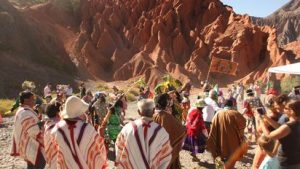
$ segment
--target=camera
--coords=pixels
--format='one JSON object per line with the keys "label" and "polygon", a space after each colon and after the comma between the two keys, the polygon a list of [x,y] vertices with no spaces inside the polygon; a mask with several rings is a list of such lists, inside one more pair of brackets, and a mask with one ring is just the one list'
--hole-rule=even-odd
{"label": "camera", "polygon": [[259,107],[258,106],[257,111],[260,115],[265,115],[266,111],[265,111],[264,107]]}

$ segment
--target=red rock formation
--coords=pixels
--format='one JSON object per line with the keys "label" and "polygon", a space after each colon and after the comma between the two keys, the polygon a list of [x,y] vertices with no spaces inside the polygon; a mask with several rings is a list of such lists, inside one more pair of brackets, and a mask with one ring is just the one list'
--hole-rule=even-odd
{"label": "red rock formation", "polygon": [[284,46],[284,49],[288,51],[290,51],[297,56],[295,57],[299,59],[300,59],[300,41],[295,41],[293,42],[292,42]]}
{"label": "red rock formation", "polygon": [[283,6],[272,14],[268,16],[263,18],[259,18],[253,17],[253,20],[255,24],[262,25],[266,25],[274,27],[277,29],[278,43],[281,46],[285,45],[294,41],[300,40],[300,19],[299,21],[300,13],[300,0],[292,0],[288,2]]}
{"label": "red rock formation", "polygon": [[[267,67],[288,63],[285,52],[276,45],[276,37],[275,30],[269,27],[261,27],[252,25],[250,16],[236,15],[229,6],[225,6],[219,0],[167,0],[169,1],[155,0],[129,1],[123,0],[110,1],[108,0],[92,0],[90,1],[85,1],[81,10],[83,18],[82,18],[80,34],[77,39],[83,36],[87,37],[84,43],[90,43],[89,51],[96,51],[92,59],[90,55],[84,58],[89,60],[86,66],[89,72],[100,78],[108,80],[125,80],[136,76],[145,75],[148,83],[152,85],[159,80],[162,74],[169,73],[184,81],[192,80],[193,81],[204,80],[207,74],[211,57],[215,57],[227,59],[239,63],[238,72],[236,77],[221,74],[212,73],[212,80],[217,79],[218,82],[225,83],[244,78],[243,80],[248,81],[260,78],[265,78]],[[85,56],[87,51],[77,50],[84,47],[76,44],[77,56]],[[113,75],[109,78],[102,73],[95,73],[104,66],[107,73]],[[100,58],[106,62],[95,62],[95,58]]]}
{"label": "red rock formation", "polygon": [[[76,75],[82,79],[87,77],[97,78],[108,81],[121,80],[126,80],[133,77],[144,76],[149,85],[154,86],[164,74],[168,73],[184,82],[189,81],[197,83],[206,78],[212,56],[227,59],[239,63],[237,76],[232,76],[215,73],[211,73],[210,81],[225,84],[237,80],[249,81],[265,78],[268,67],[284,64],[294,61],[294,56],[280,49],[276,42],[276,30],[269,27],[261,27],[253,25],[249,16],[242,16],[234,13],[231,7],[223,5],[219,0],[125,0],[83,0],[79,1],[67,0],[51,0],[46,3],[29,7],[20,11],[12,7],[7,0],[1,0],[0,14],[0,61],[4,63],[0,68],[0,81],[9,81],[13,79],[7,72],[18,75],[18,80],[15,84],[20,84],[24,77],[28,80],[35,79],[39,82],[44,83],[48,81],[71,79]],[[5,85],[0,85],[0,92],[5,90]],[[28,75],[24,76],[22,70],[28,70]],[[78,75],[72,63],[77,67]]]}
{"label": "red rock formation", "polygon": [[[26,80],[34,81],[37,85],[38,91],[42,91],[42,87],[48,82],[73,83],[76,72],[76,67],[73,65],[65,48],[69,44],[60,39],[69,39],[70,33],[64,30],[68,30],[64,24],[70,23],[71,19],[64,13],[60,11],[49,3],[20,10],[16,8],[7,0],[0,0],[0,93],[1,97],[15,97],[21,89],[21,83]],[[53,13],[52,17],[48,17],[48,13]]]}

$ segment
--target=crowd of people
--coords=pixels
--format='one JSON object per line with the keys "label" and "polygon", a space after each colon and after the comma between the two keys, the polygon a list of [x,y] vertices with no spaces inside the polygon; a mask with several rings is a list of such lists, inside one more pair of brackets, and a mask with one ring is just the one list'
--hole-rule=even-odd
{"label": "crowd of people", "polygon": [[[288,96],[270,88],[262,98],[262,91],[258,83],[252,84],[246,89],[241,82],[222,92],[217,85],[204,84],[203,89],[195,101],[190,100],[191,84],[187,83],[178,89],[170,83],[163,88],[155,88],[153,93],[149,87],[140,87],[137,105],[139,118],[129,121],[125,119],[127,104],[126,94],[114,86],[111,94],[106,91],[98,91],[94,93],[86,89],[84,82],[79,85],[80,92],[77,97],[73,92],[71,85],[57,85],[56,90],[52,90],[52,84],[48,83],[44,88],[43,97],[36,96],[30,88],[21,92],[12,110],[16,110],[14,121],[14,128],[11,155],[23,158],[27,163],[29,168],[43,168],[47,165],[50,168],[82,169],[107,168],[108,153],[111,145],[115,154],[114,164],[116,168],[135,168],[139,169],[162,168],[169,168],[176,169],[181,168],[179,154],[182,149],[190,152],[193,160],[197,160],[197,154],[207,151],[211,153],[217,168],[233,168],[235,164],[247,151],[248,146],[251,142],[259,144],[256,149],[252,168],[271,168],[296,169],[300,168],[300,126],[300,102],[299,87],[295,87]],[[109,95],[114,96],[108,100]]]}

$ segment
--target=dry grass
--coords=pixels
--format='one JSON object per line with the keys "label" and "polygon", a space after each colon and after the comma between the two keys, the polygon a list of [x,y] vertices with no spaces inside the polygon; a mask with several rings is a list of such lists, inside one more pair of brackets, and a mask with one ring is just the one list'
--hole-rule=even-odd
{"label": "dry grass", "polygon": [[0,113],[3,117],[12,116],[14,115],[14,112],[10,112],[10,110],[15,101],[14,100],[6,99],[0,99]]}
{"label": "dry grass", "polygon": [[112,91],[105,83],[101,82],[99,82],[98,84],[97,82],[96,89],[98,91]]}
{"label": "dry grass", "polygon": [[127,101],[132,102],[132,101],[136,101],[137,99],[137,97],[131,93],[129,92],[127,93],[126,94]]}
{"label": "dry grass", "polygon": [[127,92],[135,96],[139,96],[139,92],[138,89],[132,89],[134,88],[131,89]]}

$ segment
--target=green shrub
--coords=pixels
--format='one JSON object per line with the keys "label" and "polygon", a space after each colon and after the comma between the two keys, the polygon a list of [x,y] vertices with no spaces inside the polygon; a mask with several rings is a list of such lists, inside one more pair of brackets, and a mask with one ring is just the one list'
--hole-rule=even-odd
{"label": "green shrub", "polygon": [[300,76],[289,76],[285,78],[281,81],[280,86],[282,94],[283,93],[287,93],[291,92],[291,91],[294,86],[296,86],[300,85]]}
{"label": "green shrub", "polygon": [[29,6],[42,3],[46,2],[48,0],[11,0],[9,1],[17,4],[21,6]]}
{"label": "green shrub", "polygon": [[80,0],[55,0],[54,3],[55,5],[63,10],[65,10],[69,12],[75,13],[79,11],[80,7]]}
{"label": "green shrub", "polygon": [[14,115],[14,112],[10,112],[10,110],[15,101],[14,100],[6,99],[0,99],[0,113],[3,117],[12,116]]}
{"label": "green shrub", "polygon": [[129,93],[126,93],[126,97],[128,102],[136,101],[137,100],[136,96],[131,93],[127,92]]}
{"label": "green shrub", "polygon": [[128,93],[129,93],[135,96],[139,96],[139,91],[134,89],[130,89]]}
{"label": "green shrub", "polygon": [[98,91],[108,91],[109,89],[109,87],[105,84],[101,82],[99,82],[98,84],[97,82],[96,89]]}

